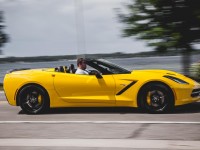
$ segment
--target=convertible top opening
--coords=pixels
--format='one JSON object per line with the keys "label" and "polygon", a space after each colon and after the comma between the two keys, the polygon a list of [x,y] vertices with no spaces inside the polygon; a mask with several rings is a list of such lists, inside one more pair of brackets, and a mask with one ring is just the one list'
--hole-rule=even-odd
{"label": "convertible top opening", "polygon": [[[113,63],[103,59],[86,59],[86,64],[93,69],[97,70],[99,72],[103,75],[118,74],[130,74],[131,72],[115,64],[113,64]],[[56,67],[55,70],[56,72],[71,73],[75,73],[75,70],[77,69],[71,70],[70,71],[70,67],[64,66],[58,66],[60,67]]]}

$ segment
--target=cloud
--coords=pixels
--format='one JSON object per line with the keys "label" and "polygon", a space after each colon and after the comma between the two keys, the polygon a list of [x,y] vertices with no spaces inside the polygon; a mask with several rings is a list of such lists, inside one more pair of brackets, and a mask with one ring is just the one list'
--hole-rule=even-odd
{"label": "cloud", "polygon": [[[83,23],[80,27],[81,21],[76,20],[76,16],[77,10],[75,0],[0,0],[0,7],[5,13],[6,32],[11,35],[11,42],[4,47],[4,53],[8,56],[27,56],[50,55],[62,55],[84,53],[99,53],[122,52],[133,52],[150,50],[144,46],[144,43],[137,42],[131,39],[121,37],[120,24],[117,20],[114,8],[121,7],[121,3],[125,0],[82,0],[83,11],[78,12],[79,14],[79,19],[83,19]],[[80,42],[77,42],[77,35],[79,38]],[[86,44],[82,44],[83,41]]]}

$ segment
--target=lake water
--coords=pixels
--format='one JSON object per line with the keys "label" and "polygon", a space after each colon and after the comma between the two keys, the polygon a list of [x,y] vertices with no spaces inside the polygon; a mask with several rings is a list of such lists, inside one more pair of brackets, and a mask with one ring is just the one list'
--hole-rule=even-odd
{"label": "lake water", "polygon": [[[182,73],[181,64],[181,57],[179,56],[167,56],[163,57],[148,57],[128,58],[110,59],[106,59],[121,66],[129,70],[148,69],[165,69],[175,71],[181,73]],[[59,60],[61,61],[43,62],[33,62],[35,63],[22,62],[8,63],[0,64],[0,83],[3,83],[3,80],[4,76],[8,70],[19,68],[45,68],[63,66],[69,66],[72,62],[76,67],[76,60]],[[200,55],[194,55],[196,56],[192,56],[192,62],[195,62],[200,61]]]}

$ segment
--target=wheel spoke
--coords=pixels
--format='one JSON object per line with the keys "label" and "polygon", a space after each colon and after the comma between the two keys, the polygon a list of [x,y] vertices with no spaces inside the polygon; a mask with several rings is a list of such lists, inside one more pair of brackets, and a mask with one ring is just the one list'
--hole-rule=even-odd
{"label": "wheel spoke", "polygon": [[154,90],[149,92],[150,94],[150,103],[148,97],[147,99],[147,104],[154,109],[161,110],[161,111],[165,109],[166,105],[165,103],[165,99],[166,95],[163,95],[165,94],[161,91],[157,90]]}
{"label": "wheel spoke", "polygon": [[41,106],[38,102],[34,107],[34,109],[39,109]]}
{"label": "wheel spoke", "polygon": [[33,107],[30,102],[31,101],[27,101],[23,104],[25,107],[28,106],[28,108],[33,108]]}

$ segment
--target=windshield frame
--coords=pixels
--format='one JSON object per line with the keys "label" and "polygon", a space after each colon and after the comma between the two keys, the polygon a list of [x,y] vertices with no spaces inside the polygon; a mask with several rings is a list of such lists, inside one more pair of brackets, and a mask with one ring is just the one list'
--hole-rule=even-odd
{"label": "windshield frame", "polygon": [[128,74],[132,73],[130,71],[115,64],[111,62],[104,59],[86,59],[86,64],[102,73],[102,75],[117,74]]}

